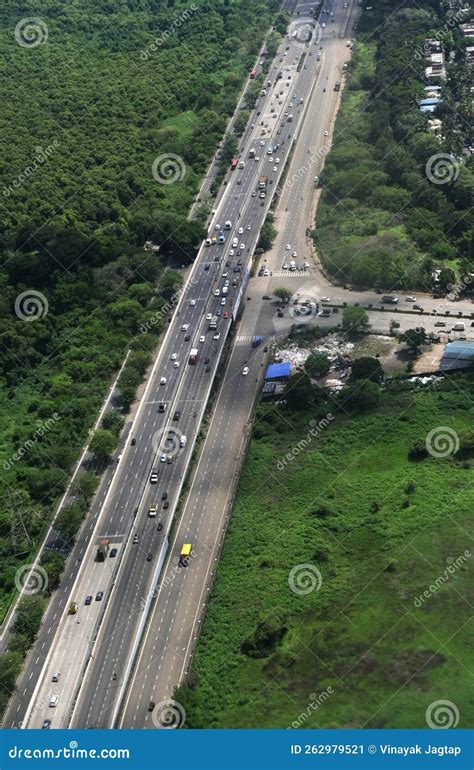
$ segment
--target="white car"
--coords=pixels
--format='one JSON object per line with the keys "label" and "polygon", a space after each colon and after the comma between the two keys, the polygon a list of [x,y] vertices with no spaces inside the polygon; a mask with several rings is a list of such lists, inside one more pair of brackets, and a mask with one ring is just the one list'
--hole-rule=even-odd
{"label": "white car", "polygon": [[[212,313],[208,313],[206,316],[206,321],[210,321],[212,318]],[[177,356],[174,353],[175,357]]]}
{"label": "white car", "polygon": [[167,381],[166,378],[167,377],[162,376],[160,379],[160,385],[165,385]]}
{"label": "white car", "polygon": [[215,289],[214,294],[214,296],[218,297],[220,294],[220,289]]}
{"label": "white car", "polygon": [[171,356],[171,360],[175,361],[177,359],[177,355],[176,353],[172,353]]}
{"label": "white car", "polygon": [[246,227],[246,230],[249,231],[251,230],[251,226],[249,223]]}
{"label": "white car", "polygon": [[244,230],[245,229],[241,226],[240,228],[239,226],[238,233],[239,234],[243,234]]}
{"label": "white car", "polygon": [[297,257],[297,252],[295,251],[292,252],[292,257],[295,258]]}
{"label": "white car", "polygon": [[263,140],[260,141],[260,146],[263,146],[261,147],[265,146],[265,141]]}
{"label": "white car", "polygon": [[330,298],[325,296],[324,296],[320,298],[321,300],[321,302],[330,302]]}
{"label": "white car", "polygon": [[230,249],[229,254],[230,257],[233,257],[235,253],[234,249]]}
{"label": "white car", "polygon": [[215,230],[221,230],[221,224],[219,223],[218,222],[215,226]]}
{"label": "white car", "polygon": [[277,167],[278,166],[273,166],[272,171],[275,172],[278,170]]}
{"label": "white car", "polygon": [[265,277],[268,277],[270,273],[269,273],[268,269],[265,269],[263,273],[264,278]]}
{"label": "white car", "polygon": [[205,336],[203,335],[201,335],[199,339],[200,344],[201,343],[205,343]]}
{"label": "white car", "polygon": [[245,244],[241,243],[240,245],[240,249],[243,250],[245,249]]}
{"label": "white car", "polygon": [[405,301],[410,302],[416,302],[416,297],[412,296],[407,296],[405,300]]}
{"label": "white car", "polygon": [[196,305],[196,301],[195,299],[191,299],[190,302],[190,306],[194,306]]}
{"label": "white car", "polygon": [[175,369],[179,368],[180,364],[180,362],[178,361],[174,361],[173,366]]}
{"label": "white car", "polygon": [[286,250],[290,251],[291,250],[291,246],[288,242],[288,244],[286,244]]}
{"label": "white car", "polygon": [[278,165],[280,161],[281,160],[277,157],[276,159],[275,157],[275,164],[276,164]]}
{"label": "white car", "polygon": [[247,376],[249,372],[249,367],[247,366],[245,366],[242,371],[242,375]]}
{"label": "white car", "polygon": [[326,129],[326,131],[324,131],[324,135],[326,138],[329,134],[329,133]]}
{"label": "white car", "polygon": [[226,279],[224,283],[224,286],[227,287],[229,286],[229,279]]}
{"label": "white car", "polygon": [[181,331],[187,331],[189,327],[189,323],[183,323],[181,326]]}
{"label": "white car", "polygon": [[282,269],[286,270],[288,269],[288,265],[289,264],[285,263],[282,265]]}
{"label": "white car", "polygon": [[219,340],[220,338],[220,332],[216,332],[213,336],[214,341],[215,340]]}
{"label": "white car", "polygon": [[221,300],[220,304],[223,305],[227,304],[226,303],[226,297],[222,297]]}
{"label": "white car", "polygon": [[165,463],[167,458],[166,459],[166,454],[162,454],[160,457],[160,461],[161,463]]}

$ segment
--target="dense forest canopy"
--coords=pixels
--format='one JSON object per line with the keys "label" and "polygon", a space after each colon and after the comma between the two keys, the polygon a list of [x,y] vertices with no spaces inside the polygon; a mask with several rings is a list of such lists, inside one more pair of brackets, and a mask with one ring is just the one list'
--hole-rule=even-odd
{"label": "dense forest canopy", "polygon": [[[113,372],[118,368],[129,346],[132,350],[121,382],[125,404],[130,402],[168,315],[181,276],[172,268],[190,263],[202,236],[202,222],[186,219],[206,168],[222,136],[249,68],[253,64],[278,3],[249,0],[194,0],[191,4],[174,0],[27,0],[9,3],[1,12],[0,45],[2,50],[1,115],[0,322],[0,448],[2,505],[0,511],[0,608],[5,610],[13,594],[15,569],[32,555],[54,504],[65,487],[71,467],[92,423]],[[147,238],[160,245],[159,253],[142,249]]]}

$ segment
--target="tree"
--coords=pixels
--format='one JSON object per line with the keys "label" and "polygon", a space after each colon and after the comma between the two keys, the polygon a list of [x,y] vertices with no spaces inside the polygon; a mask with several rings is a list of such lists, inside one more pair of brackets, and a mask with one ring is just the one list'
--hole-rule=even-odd
{"label": "tree", "polygon": [[291,291],[284,287],[278,287],[273,291],[273,295],[280,299],[283,304],[288,304],[292,296],[293,296]]}
{"label": "tree", "polygon": [[102,428],[108,430],[116,436],[120,434],[124,424],[124,417],[115,410],[111,410],[105,414],[102,420],[101,425]]}
{"label": "tree", "polygon": [[416,327],[416,328],[408,330],[399,335],[399,340],[406,343],[408,347],[413,354],[418,353],[421,347],[426,344],[427,340],[427,333],[423,327]]}
{"label": "tree", "polygon": [[376,358],[368,356],[355,359],[351,368],[351,378],[354,380],[371,380],[375,382],[379,382],[383,379],[384,373],[380,361]]}
{"label": "tree", "polygon": [[256,248],[262,249],[265,251],[270,249],[277,234],[277,232],[273,225],[270,221],[266,220],[261,228],[259,240]]}
{"label": "tree", "polygon": [[395,331],[400,328],[400,323],[394,319],[391,319],[390,322],[390,334],[393,335],[394,335]]}
{"label": "tree", "polygon": [[343,311],[342,328],[350,339],[358,336],[363,333],[367,332],[369,327],[369,318],[367,313],[363,308],[357,307],[346,307]]}
{"label": "tree", "polygon": [[319,353],[311,353],[306,360],[304,366],[305,371],[310,377],[313,376],[319,377],[325,375],[330,370],[331,363],[326,353]]}
{"label": "tree", "polygon": [[43,597],[38,595],[34,596],[28,596],[22,599],[19,605],[13,629],[15,633],[23,634],[31,644],[34,640],[40,626],[42,616],[46,605]]}
{"label": "tree", "polygon": [[367,381],[357,383],[353,386],[342,390],[339,395],[342,399],[342,406],[350,411],[359,412],[367,412],[377,407],[379,403],[381,395],[379,386],[375,382]]}
{"label": "tree", "polygon": [[55,528],[67,545],[73,542],[76,534],[80,527],[85,514],[85,507],[79,503],[75,503],[64,507],[58,515],[55,524]]}
{"label": "tree", "polygon": [[456,275],[454,271],[450,268],[443,268],[439,275],[438,287],[444,292],[451,291],[454,287],[456,280]]}
{"label": "tree", "polygon": [[115,435],[109,430],[99,428],[95,433],[90,442],[89,449],[99,463],[104,464],[108,460],[116,445],[117,439]]}
{"label": "tree", "polygon": [[41,566],[45,569],[48,577],[47,593],[51,594],[54,589],[59,585],[61,575],[64,569],[65,561],[65,557],[55,551],[47,550],[43,555],[40,562]]}

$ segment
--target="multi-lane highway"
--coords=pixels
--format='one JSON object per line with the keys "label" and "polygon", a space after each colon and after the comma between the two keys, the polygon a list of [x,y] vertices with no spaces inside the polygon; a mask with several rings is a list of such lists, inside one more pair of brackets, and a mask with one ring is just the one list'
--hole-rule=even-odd
{"label": "multi-lane highway", "polygon": [[[66,606],[58,623],[55,637],[41,672],[23,692],[10,721],[39,727],[52,693],[58,695],[58,705],[46,712],[52,727],[67,726],[75,704],[74,725],[109,726],[134,644],[138,637],[147,596],[151,594],[166,547],[169,528],[218,361],[230,324],[236,301],[248,271],[259,230],[268,207],[270,195],[262,200],[257,189],[259,176],[268,176],[268,194],[278,181],[318,65],[314,37],[312,64],[296,72],[304,47],[300,43],[284,45],[268,77],[273,86],[261,96],[254,117],[254,125],[244,139],[243,153],[244,167],[230,173],[227,186],[211,225],[211,235],[225,232],[226,242],[201,249],[168,331],[133,424],[131,434],[102,507],[100,518],[69,596],[80,605],[77,614],[68,615]],[[94,561],[99,538],[106,537],[118,551],[113,566],[109,556],[103,565]],[[218,339],[208,329],[207,314],[219,314]],[[196,345],[200,357],[195,367],[188,364],[190,349]],[[156,501],[159,511],[157,518],[148,516],[149,505]],[[150,473],[156,467],[159,483],[150,485]],[[280,145],[273,153],[267,154],[270,143]],[[231,241],[235,236],[239,242],[230,255]],[[168,447],[159,440],[169,435],[172,439]],[[87,663],[84,687],[77,692]],[[285,114],[293,109],[294,119],[288,123]],[[221,296],[225,281],[229,281],[226,297]],[[61,674],[58,682],[51,682],[53,672]],[[248,157],[255,144],[257,160]],[[92,605],[83,604],[88,595],[93,595]],[[279,71],[282,75],[277,89],[275,81]],[[181,447],[180,436],[186,436],[186,445]],[[229,230],[223,228],[226,221],[233,222]]]}

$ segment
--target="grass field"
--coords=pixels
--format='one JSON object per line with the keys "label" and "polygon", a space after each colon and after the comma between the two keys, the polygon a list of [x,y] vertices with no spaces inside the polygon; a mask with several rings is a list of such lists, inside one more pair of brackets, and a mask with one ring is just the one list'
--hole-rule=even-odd
{"label": "grass field", "polygon": [[[463,439],[472,429],[474,378],[458,377],[420,390],[398,382],[383,394],[381,406],[372,414],[350,417],[333,407],[334,419],[310,436],[310,420],[320,421],[323,411],[291,413],[277,406],[260,407],[213,593],[198,645],[188,686],[176,693],[186,710],[188,727],[249,728],[253,727],[396,728],[426,727],[426,711],[432,702],[449,699],[460,713],[458,727],[472,727],[472,682],[468,672],[471,653],[473,592],[471,546],[474,473],[468,454],[410,460],[407,453],[418,442],[424,443],[432,428],[449,428]],[[290,572],[300,565],[299,569],[289,585]]]}

